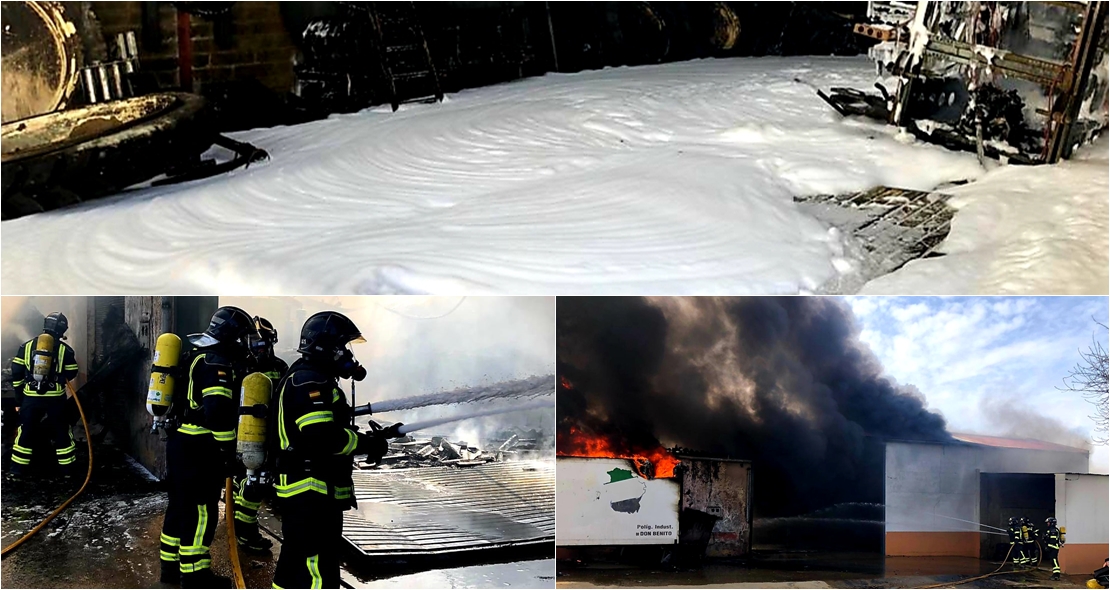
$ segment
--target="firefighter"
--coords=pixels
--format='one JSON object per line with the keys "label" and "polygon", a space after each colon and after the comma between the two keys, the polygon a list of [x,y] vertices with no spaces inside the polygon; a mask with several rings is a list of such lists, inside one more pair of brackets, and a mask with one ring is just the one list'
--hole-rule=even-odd
{"label": "firefighter", "polygon": [[225,479],[234,474],[236,428],[238,416],[236,396],[247,365],[248,339],[255,331],[252,317],[237,307],[220,307],[214,314],[205,333],[188,336],[195,348],[183,361],[184,379],[179,380],[184,390],[176,395],[172,413],[181,426],[170,434],[167,444],[167,462],[169,498],[161,536],[161,582],[168,583],[179,581],[184,588],[231,588],[230,580],[211,571],[210,545],[219,519],[218,503]]}
{"label": "firefighter", "polygon": [[1023,540],[1021,522],[1019,518],[1011,516],[1008,522],[1008,533],[1010,545],[1010,553],[1015,570],[1024,566],[1027,562]]}
{"label": "firefighter", "polygon": [[1064,535],[1057,526],[1057,519],[1049,516],[1046,520],[1046,527],[1042,539],[1044,547],[1043,558],[1052,564],[1052,580],[1059,580],[1061,572],[1058,559],[1060,549],[1064,542]]}
{"label": "firefighter", "polygon": [[1039,561],[1038,558],[1039,551],[1037,545],[1037,541],[1039,533],[1032,521],[1024,516],[1021,521],[1023,534],[1024,553],[1026,556],[1026,563],[1027,567],[1035,567]]}
{"label": "firefighter", "polygon": [[[235,532],[240,547],[253,552],[266,552],[272,547],[272,542],[260,534],[257,521],[257,513],[269,484],[266,470],[257,478],[248,479],[245,468],[240,465],[234,482],[235,496]],[[251,335],[249,339],[251,354],[250,372],[260,372],[267,376],[276,387],[289,368],[287,364],[274,354],[274,346],[278,341],[277,331],[269,321],[264,318],[256,316],[253,321],[258,335]]]}
{"label": "firefighter", "polygon": [[339,555],[341,548],[342,512],[355,506],[352,477],[353,456],[365,454],[370,461],[378,461],[386,452],[388,439],[398,436],[397,425],[384,430],[361,432],[351,425],[352,411],[338,383],[339,378],[364,379],[367,371],[355,360],[350,344],[365,341],[352,321],[337,311],[316,313],[307,319],[302,329],[298,352],[303,356],[291,366],[278,388],[276,410],[271,412],[275,424],[273,441],[277,442],[275,491],[282,516],[283,544],[273,580],[273,588],[337,588],[339,584]]}
{"label": "firefighter", "polygon": [[32,374],[37,338],[24,343],[17,351],[11,363],[12,384],[15,392],[15,408],[21,419],[13,445],[12,460],[12,473],[18,475],[29,474],[32,458],[32,446],[40,436],[40,429],[46,430],[52,440],[58,466],[62,474],[67,477],[73,475],[76,458],[76,445],[72,433],[71,423],[65,418],[67,383],[77,376],[79,369],[73,349],[62,342],[68,327],[68,320],[64,314],[55,311],[44,318],[44,333],[54,341],[46,374],[39,380]]}

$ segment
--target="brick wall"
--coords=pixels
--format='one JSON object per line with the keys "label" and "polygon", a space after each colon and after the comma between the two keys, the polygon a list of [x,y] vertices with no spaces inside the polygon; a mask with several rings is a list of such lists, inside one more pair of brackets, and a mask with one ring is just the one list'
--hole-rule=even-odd
{"label": "brick wall", "polygon": [[[293,82],[292,62],[296,49],[284,25],[278,2],[233,2],[229,15],[217,17],[213,20],[190,14],[191,37],[193,45],[193,91],[205,93],[206,88],[230,81],[256,80],[265,87],[277,93],[285,93],[291,89]],[[177,13],[171,2],[90,2],[90,8],[100,22],[103,35],[112,39],[116,33],[133,30],[140,41],[141,70],[152,77],[160,88],[178,88],[180,84],[178,64]],[[226,36],[219,36],[217,30],[225,27]],[[144,9],[148,12],[145,21],[148,25],[144,31]]]}

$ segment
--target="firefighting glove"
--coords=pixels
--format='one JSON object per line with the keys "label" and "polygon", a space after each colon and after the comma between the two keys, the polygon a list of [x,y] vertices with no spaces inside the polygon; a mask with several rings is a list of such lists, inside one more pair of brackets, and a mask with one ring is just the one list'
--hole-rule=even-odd
{"label": "firefighting glove", "polygon": [[385,455],[388,450],[388,442],[377,432],[371,432],[367,433],[357,433],[358,439],[354,453],[356,455],[366,455],[369,462],[377,462]]}

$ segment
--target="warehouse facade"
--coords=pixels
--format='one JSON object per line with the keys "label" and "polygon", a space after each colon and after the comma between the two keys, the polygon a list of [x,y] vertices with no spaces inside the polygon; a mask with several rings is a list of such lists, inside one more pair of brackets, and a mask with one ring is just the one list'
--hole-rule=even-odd
{"label": "warehouse facade", "polygon": [[1107,521],[1108,491],[1107,475],[1088,474],[1089,454],[1087,450],[1030,440],[955,434],[956,443],[887,442],[885,453],[885,553],[889,556],[960,556],[1001,560],[1009,544],[1005,535],[988,527],[1004,529],[1009,516],[1027,517],[1042,527],[1046,517],[1055,515],[1067,532],[1067,542],[1060,553],[1060,561],[1065,573],[1085,573],[1100,567],[1109,550]]}

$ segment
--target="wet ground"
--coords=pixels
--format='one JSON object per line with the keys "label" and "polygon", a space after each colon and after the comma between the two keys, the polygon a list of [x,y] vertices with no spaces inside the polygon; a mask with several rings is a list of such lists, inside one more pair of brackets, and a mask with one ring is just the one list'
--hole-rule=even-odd
{"label": "wet ground", "polygon": [[[613,561],[588,561],[579,555],[558,562],[557,588],[634,587],[772,587],[795,588],[918,588],[927,586],[950,587],[953,583],[996,571],[1000,563],[970,558],[947,557],[887,558],[873,554],[797,552],[757,552],[744,560],[709,560],[698,566],[673,567],[624,564]],[[1066,576],[1058,582],[1050,581],[1050,571],[1012,572],[1008,565],[1001,570],[1006,573],[962,584],[958,588],[1084,588],[1087,576]]]}
{"label": "wet ground", "polygon": [[[159,582],[158,540],[167,497],[163,485],[112,446],[96,445],[93,475],[84,493],[37,534],[4,558],[0,574],[0,587],[41,588],[167,588]],[[434,560],[368,564],[354,555],[346,555],[342,582],[348,587],[513,587],[540,588],[554,586],[553,546],[541,545],[502,552],[474,552],[469,555]],[[4,448],[3,493],[0,497],[0,537],[5,548],[24,535],[81,487],[87,468],[87,450],[79,440],[77,475],[65,479],[48,471],[31,477],[13,478],[8,470],[9,447]],[[264,507],[261,517],[262,533],[275,541],[274,550],[263,555],[240,554],[240,562],[247,588],[269,588],[280,549],[281,521]],[[232,571],[222,502],[219,523],[212,546],[213,571],[229,577]]]}

